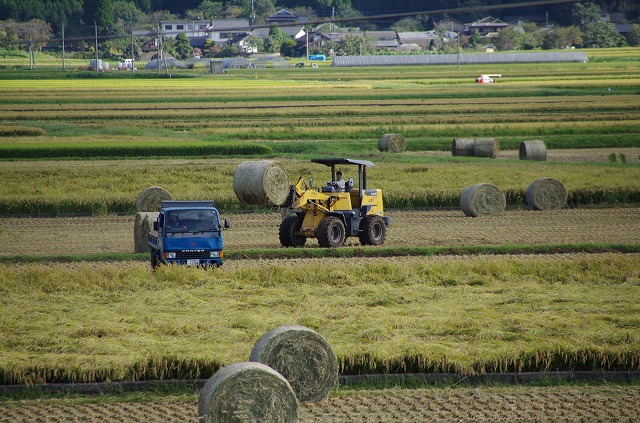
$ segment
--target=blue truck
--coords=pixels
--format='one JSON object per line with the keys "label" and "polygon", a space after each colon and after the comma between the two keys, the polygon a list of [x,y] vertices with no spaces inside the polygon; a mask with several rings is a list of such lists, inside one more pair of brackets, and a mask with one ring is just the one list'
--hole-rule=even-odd
{"label": "blue truck", "polygon": [[150,232],[148,242],[151,249],[151,264],[154,269],[161,264],[173,264],[208,267],[222,265],[224,256],[222,230],[230,227],[229,221],[225,218],[221,223],[219,212],[215,207],[213,201],[163,201],[161,210],[153,226],[155,233]]}

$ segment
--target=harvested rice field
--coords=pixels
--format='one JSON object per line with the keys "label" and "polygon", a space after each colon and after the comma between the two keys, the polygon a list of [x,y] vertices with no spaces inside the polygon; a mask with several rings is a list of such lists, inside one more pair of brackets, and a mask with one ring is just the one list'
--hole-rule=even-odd
{"label": "harvested rice field", "polygon": [[[337,423],[391,422],[419,423],[428,422],[508,422],[515,421],[548,422],[631,422],[640,420],[640,388],[636,386],[563,386],[557,387],[476,387],[408,390],[394,389],[371,391],[336,392],[326,400],[316,404],[304,403],[299,410],[299,422],[304,423],[328,422]],[[197,422],[197,399],[171,396],[148,402],[127,403],[123,402],[101,402],[65,400],[28,400],[4,403],[0,403],[0,422],[117,422],[132,422],[137,421],[165,423]]]}
{"label": "harvested rice field", "polygon": [[[510,210],[498,216],[467,217],[459,210],[411,211],[401,210],[391,210],[387,213],[392,219],[392,224],[387,233],[386,246],[395,247],[428,246],[464,246],[524,244],[532,245],[593,243],[640,244],[640,208],[613,208],[609,209],[569,209],[539,212],[524,210]],[[101,217],[17,218],[0,218],[0,256],[25,255],[60,255],[102,253],[130,253],[134,251],[133,237],[134,216],[113,216]],[[278,239],[278,227],[282,217],[280,213],[235,213],[224,216],[230,219],[232,227],[224,233],[226,249],[233,250],[272,248],[281,248]],[[358,238],[348,238],[346,246],[360,246]],[[306,247],[319,248],[315,240],[308,240]]]}

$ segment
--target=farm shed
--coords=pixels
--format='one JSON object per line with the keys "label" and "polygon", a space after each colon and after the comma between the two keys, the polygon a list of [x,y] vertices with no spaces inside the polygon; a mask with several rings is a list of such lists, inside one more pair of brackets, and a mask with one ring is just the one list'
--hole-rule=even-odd
{"label": "farm shed", "polygon": [[[587,63],[588,60],[586,54],[582,52],[557,52],[539,53],[508,53],[486,54],[460,54],[460,64],[493,64],[516,63],[540,63],[563,62],[572,62]],[[458,63],[458,55],[454,54],[432,55],[426,54],[424,55],[390,56],[338,56],[334,57],[331,66],[342,67],[371,66],[390,66],[413,65],[453,65]]]}

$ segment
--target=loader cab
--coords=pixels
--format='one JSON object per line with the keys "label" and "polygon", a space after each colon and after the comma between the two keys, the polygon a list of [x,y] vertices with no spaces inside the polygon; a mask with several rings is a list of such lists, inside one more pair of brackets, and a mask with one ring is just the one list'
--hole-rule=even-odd
{"label": "loader cab", "polygon": [[[347,174],[348,178],[345,184],[345,188],[344,192],[350,194],[343,197],[349,201],[349,205],[340,206],[336,205],[342,209],[347,209],[360,208],[362,204],[362,200],[367,188],[367,167],[374,166],[373,162],[365,160],[359,160],[340,158],[333,158],[329,159],[312,159],[311,162],[325,165],[331,168],[331,177],[330,181],[336,180],[336,176],[337,168],[344,169],[348,166],[358,166],[357,177],[357,186],[354,177],[349,176],[347,171],[342,172]],[[336,192],[329,182],[322,187],[322,192]]]}

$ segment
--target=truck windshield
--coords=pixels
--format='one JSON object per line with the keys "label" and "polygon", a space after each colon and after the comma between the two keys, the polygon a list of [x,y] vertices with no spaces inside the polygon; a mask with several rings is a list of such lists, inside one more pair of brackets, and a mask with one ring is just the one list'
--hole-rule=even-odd
{"label": "truck windshield", "polygon": [[196,232],[219,231],[220,229],[218,214],[214,210],[200,209],[194,209],[192,210],[177,210],[169,211],[166,216],[166,222],[165,227],[168,232]]}

